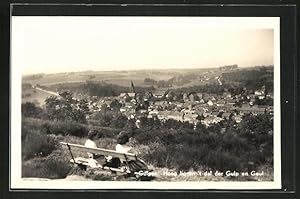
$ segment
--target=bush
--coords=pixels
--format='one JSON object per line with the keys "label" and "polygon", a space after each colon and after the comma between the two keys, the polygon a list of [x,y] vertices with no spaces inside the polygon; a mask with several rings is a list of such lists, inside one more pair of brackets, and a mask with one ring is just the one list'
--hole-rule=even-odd
{"label": "bush", "polygon": [[43,132],[44,132],[47,134],[61,135],[65,136],[67,135],[71,135],[79,137],[83,137],[87,136],[89,130],[87,126],[76,122],[68,121],[58,122],[60,121],[55,122],[47,121],[41,127]]}
{"label": "bush", "polygon": [[262,165],[267,164],[272,165],[273,156],[272,141],[272,135],[261,133],[262,134],[242,133],[239,129],[229,128],[225,133],[219,133],[219,126],[217,125],[203,131],[193,130],[188,128],[170,129],[166,128],[156,129],[148,129],[146,128],[135,130],[133,136],[140,145],[145,145],[150,147],[150,149],[144,152],[143,158],[148,162],[159,167],[165,167],[179,171],[187,171],[191,169],[196,170],[202,168],[224,171],[229,170],[241,171],[243,169],[247,169],[249,162],[253,162],[252,168],[256,168]]}
{"label": "bush", "polygon": [[90,122],[94,125],[105,127],[118,128],[122,128],[126,125],[128,120],[126,116],[123,114],[117,111],[102,111],[95,113],[91,116],[92,120]]}
{"label": "bush", "polygon": [[42,120],[31,118],[24,118],[22,122],[22,138],[23,140],[26,136],[27,132],[32,130],[39,131],[42,133],[50,135],[52,134],[57,135],[67,136],[67,135],[79,137],[85,137],[89,134],[87,133],[91,130],[94,131],[95,136],[93,137],[98,138],[102,138],[106,137],[111,138],[116,138],[116,137],[121,130],[122,129],[117,129],[109,127],[104,127],[91,125],[87,125],[74,122],[70,121],[56,121]]}
{"label": "bush", "polygon": [[37,107],[34,103],[30,102],[25,102],[27,103],[22,103],[21,109],[22,113],[23,116],[28,117],[38,118],[43,115],[43,109],[39,107]]}
{"label": "bush", "polygon": [[23,137],[22,142],[22,156],[24,160],[28,159],[39,156],[39,157],[43,157],[48,156],[51,152],[57,148],[58,143],[51,137],[47,135],[41,134],[39,131],[33,130],[25,132],[25,136]]}
{"label": "bush", "polygon": [[[54,143],[47,134],[66,135],[81,137],[85,137],[90,129],[94,132],[94,137],[99,147],[114,149],[116,144],[119,133],[124,129],[126,141],[128,137],[133,137],[135,141],[135,149],[142,149],[142,154],[138,151],[135,152],[142,156],[145,161],[157,167],[165,167],[179,171],[187,171],[191,169],[198,170],[202,168],[222,171],[231,170],[239,171],[251,168],[252,169],[258,168],[264,165],[273,165],[273,136],[270,132],[272,129],[272,120],[265,114],[260,116],[249,116],[236,127],[231,126],[227,128],[225,132],[220,133],[220,125],[214,125],[209,128],[202,127],[198,129],[194,130],[187,125],[170,120],[167,126],[163,126],[157,125],[157,128],[150,128],[146,125],[139,129],[135,128],[133,121],[127,121],[127,125],[123,129],[80,124],[71,122],[56,122],[39,120],[30,118],[23,121],[22,132],[22,153],[25,158],[29,158],[36,157],[42,150],[42,156],[49,155],[55,148],[51,147]],[[51,159],[49,164],[58,167],[55,162],[55,159]],[[153,121],[149,120],[147,123]]]}
{"label": "bush", "polygon": [[72,168],[69,162],[69,158],[67,155],[60,151],[56,151],[47,157],[39,158],[35,158],[22,164],[22,177],[31,177],[48,178],[52,179],[65,178],[68,174]]}
{"label": "bush", "polygon": [[120,131],[119,129],[109,128],[111,127],[106,127],[90,126],[92,127],[88,127],[93,131],[94,137],[92,138],[96,139],[103,138],[116,138],[116,137]]}
{"label": "bush", "polygon": [[216,151],[210,151],[204,158],[204,162],[212,169],[222,171],[230,170],[233,171],[239,171],[243,168],[241,166],[242,161],[239,157],[234,154],[225,151],[221,149],[220,149]]}

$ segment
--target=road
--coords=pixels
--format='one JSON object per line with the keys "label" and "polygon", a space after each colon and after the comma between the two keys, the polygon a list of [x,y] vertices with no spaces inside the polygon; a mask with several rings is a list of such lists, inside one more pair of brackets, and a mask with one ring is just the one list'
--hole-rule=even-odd
{"label": "road", "polygon": [[55,96],[60,96],[58,93],[51,91],[46,90],[39,87],[35,87],[35,89],[42,91]]}

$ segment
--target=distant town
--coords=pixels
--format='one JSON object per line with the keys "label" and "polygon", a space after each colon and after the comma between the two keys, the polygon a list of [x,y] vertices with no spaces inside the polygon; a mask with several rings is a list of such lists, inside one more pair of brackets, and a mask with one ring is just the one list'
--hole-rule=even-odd
{"label": "distant town", "polygon": [[[153,91],[136,91],[134,81],[128,81],[128,88],[129,92],[123,92],[118,96],[104,97],[83,95],[79,95],[80,99],[84,99],[88,108],[90,113],[94,113],[103,110],[114,109],[117,107],[120,112],[128,117],[128,119],[135,119],[138,123],[141,118],[151,118],[160,120],[162,122],[171,119],[182,122],[188,122],[192,124],[196,127],[198,123],[202,123],[207,127],[213,124],[216,124],[222,121],[231,119],[237,123],[241,122],[243,115],[248,114],[257,115],[266,113],[272,115],[273,115],[273,92],[267,91],[264,85],[253,91],[249,92],[247,88],[243,88],[239,94],[233,94],[225,89],[225,90],[222,94],[191,92],[175,92],[171,89],[160,89]],[[50,91],[43,86],[36,85],[32,88],[43,91],[55,96],[60,96],[58,92]],[[220,67],[221,71],[236,70],[237,65]],[[214,78],[217,83],[217,85],[222,86],[222,81],[218,75]],[[151,82],[151,78],[146,78],[144,82]],[[204,77],[206,81],[211,79]],[[77,100],[74,96],[73,100]],[[263,103],[267,101],[271,103]]]}
{"label": "distant town", "polygon": [[200,122],[207,126],[218,123],[225,119],[232,119],[239,124],[242,119],[242,116],[246,114],[251,114],[256,115],[266,113],[273,115],[273,106],[267,105],[259,105],[255,102],[258,100],[269,99],[273,100],[273,94],[266,94],[265,87],[263,87],[252,94],[244,94],[232,95],[228,92],[224,92],[221,96],[213,94],[203,93],[182,93],[182,99],[179,99],[173,92],[168,90],[164,93],[148,92],[144,94],[136,93],[134,87],[134,83],[131,81],[131,92],[127,93],[122,93],[117,97],[111,97],[101,98],[94,96],[87,98],[89,109],[95,112],[105,109],[109,109],[114,100],[118,100],[121,105],[120,111],[130,119],[136,118],[137,119],[144,117],[157,119],[164,121],[171,119],[183,122],[188,122],[193,124],[196,126]]}

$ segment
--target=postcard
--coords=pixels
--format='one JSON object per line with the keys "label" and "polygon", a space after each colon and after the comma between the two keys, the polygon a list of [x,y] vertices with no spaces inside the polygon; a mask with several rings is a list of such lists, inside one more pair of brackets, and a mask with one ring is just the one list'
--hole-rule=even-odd
{"label": "postcard", "polygon": [[10,179],[11,189],[25,189],[160,190],[175,190],[236,189],[240,190],[265,189],[281,189],[280,98],[280,38],[279,17],[196,17],[88,16],[11,16],[11,100],[10,169]]}

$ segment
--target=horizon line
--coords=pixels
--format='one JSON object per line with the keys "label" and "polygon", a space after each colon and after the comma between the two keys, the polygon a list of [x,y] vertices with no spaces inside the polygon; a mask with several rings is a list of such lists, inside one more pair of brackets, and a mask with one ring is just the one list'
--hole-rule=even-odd
{"label": "horizon line", "polygon": [[124,70],[120,69],[112,70],[88,70],[70,71],[61,72],[45,73],[41,72],[37,73],[34,73],[22,74],[22,77],[34,75],[40,75],[38,74],[49,75],[59,74],[70,73],[75,73],[94,72],[110,72],[135,71],[151,71],[164,70],[162,71],[171,70],[190,70],[209,69],[218,69],[225,66],[232,66],[237,65],[238,68],[245,68],[264,67],[274,67],[274,64],[268,65],[264,65],[246,66],[241,66],[241,67],[237,64],[227,64],[229,65],[215,66],[211,67],[195,68],[164,68],[160,69],[156,68],[146,69],[128,69]]}

